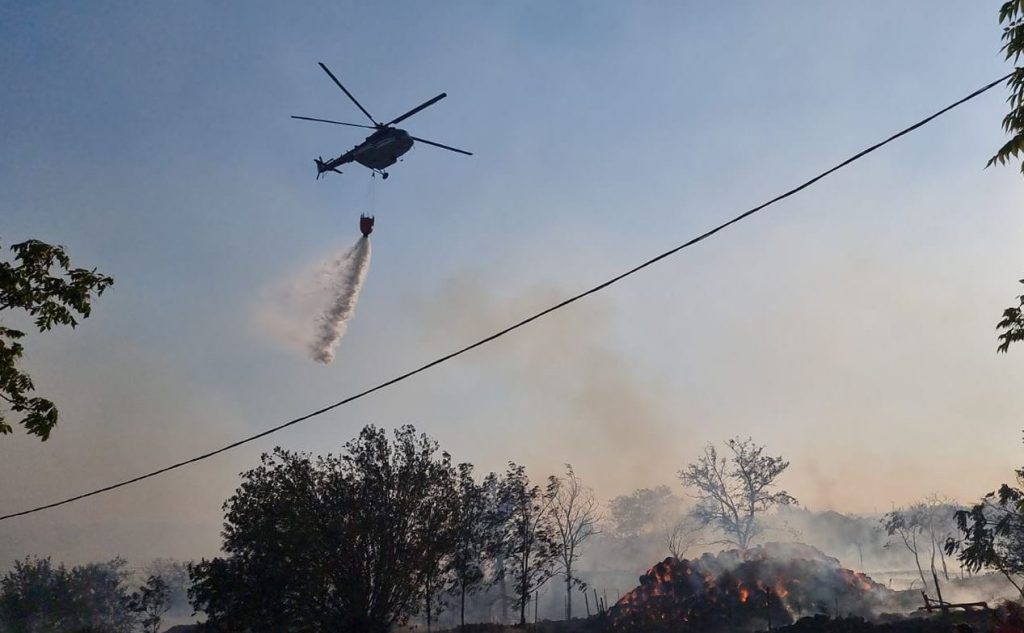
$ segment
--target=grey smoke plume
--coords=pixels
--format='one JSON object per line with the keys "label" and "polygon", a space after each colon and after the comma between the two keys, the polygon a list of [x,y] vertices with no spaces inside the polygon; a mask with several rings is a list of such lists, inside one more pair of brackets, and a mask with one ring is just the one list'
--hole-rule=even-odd
{"label": "grey smoke plume", "polygon": [[370,240],[366,237],[361,237],[352,248],[331,263],[328,269],[323,273],[329,278],[334,297],[318,319],[314,338],[310,349],[314,360],[328,365],[334,360],[337,344],[346,332],[348,322],[354,313],[362,286],[369,268],[371,253]]}

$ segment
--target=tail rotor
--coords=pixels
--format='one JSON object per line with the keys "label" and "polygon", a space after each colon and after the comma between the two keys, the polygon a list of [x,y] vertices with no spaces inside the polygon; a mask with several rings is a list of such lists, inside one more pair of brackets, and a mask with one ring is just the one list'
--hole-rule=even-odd
{"label": "tail rotor", "polygon": [[316,179],[319,180],[325,172],[332,171],[340,174],[342,172],[336,168],[330,166],[324,162],[322,156],[315,159],[315,163],[317,167],[317,174]]}

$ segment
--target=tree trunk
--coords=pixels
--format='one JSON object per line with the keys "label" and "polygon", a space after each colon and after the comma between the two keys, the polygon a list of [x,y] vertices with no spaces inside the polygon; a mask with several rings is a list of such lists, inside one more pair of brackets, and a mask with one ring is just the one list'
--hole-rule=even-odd
{"label": "tree trunk", "polygon": [[432,612],[430,582],[428,577],[426,584],[425,595],[427,624],[427,632],[431,633],[432,629]]}
{"label": "tree trunk", "polygon": [[463,630],[465,629],[465,601],[466,593],[464,583],[461,587],[460,602],[460,629]]}
{"label": "tree trunk", "polygon": [[520,616],[520,626],[526,627],[525,626],[527,622],[526,617],[526,611],[530,596],[528,589],[527,577],[525,571],[523,573],[523,578],[519,588]]}
{"label": "tree trunk", "polygon": [[572,583],[571,568],[567,568],[566,573],[566,620],[572,620],[572,601],[571,597],[572,593]]}
{"label": "tree trunk", "polygon": [[508,592],[505,574],[505,569],[504,556],[499,553],[495,559],[495,563],[498,574],[499,582],[499,588],[501,595],[501,621],[503,625],[509,623],[508,602]]}

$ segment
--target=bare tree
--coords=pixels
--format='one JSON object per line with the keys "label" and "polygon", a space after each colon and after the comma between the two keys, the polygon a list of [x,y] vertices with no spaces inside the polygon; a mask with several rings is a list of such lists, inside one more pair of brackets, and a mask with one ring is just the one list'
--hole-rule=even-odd
{"label": "bare tree", "polygon": [[887,535],[891,537],[896,536],[901,540],[906,548],[913,555],[920,577],[925,588],[928,586],[920,560],[920,545],[919,540],[922,530],[918,517],[913,512],[900,508],[895,508],[883,516],[881,520],[882,526]]}
{"label": "bare tree", "polygon": [[554,521],[555,538],[559,545],[559,562],[560,570],[565,579],[566,595],[566,620],[572,619],[572,590],[576,588],[585,589],[587,585],[574,575],[574,566],[581,554],[581,547],[586,540],[598,532],[597,525],[600,519],[599,505],[591,489],[582,483],[570,464],[566,464],[566,472],[564,477],[549,476],[548,494],[552,499],[552,513]]}
{"label": "bare tree", "polygon": [[891,537],[898,537],[913,556],[923,583],[928,586],[920,559],[925,554],[929,554],[929,565],[934,584],[938,582],[939,571],[937,564],[941,565],[941,573],[946,580],[950,580],[945,555],[945,544],[956,534],[956,513],[963,508],[954,502],[943,499],[936,495],[932,495],[906,508],[895,508],[884,516],[881,521],[886,534]]}
{"label": "bare tree", "polygon": [[732,438],[726,443],[731,455],[721,458],[713,444],[707,445],[703,456],[678,474],[683,486],[695,489],[697,500],[692,515],[701,526],[715,526],[724,534],[724,541],[746,549],[762,529],[758,516],[775,506],[796,503],[796,499],[784,491],[774,491],[776,479],[788,468],[789,463],[781,458],[764,454],[765,447],[754,443],[752,439]]}
{"label": "bare tree", "polygon": [[930,553],[930,564],[933,575],[937,577],[936,556],[941,564],[942,576],[949,582],[950,578],[944,548],[946,542],[956,534],[956,513],[964,508],[954,501],[932,494],[921,503],[923,518],[923,531],[929,537]]}
{"label": "bare tree", "polygon": [[664,543],[671,556],[677,559],[683,559],[690,549],[702,543],[701,534],[704,527],[691,515],[681,516],[665,526],[664,535]]}

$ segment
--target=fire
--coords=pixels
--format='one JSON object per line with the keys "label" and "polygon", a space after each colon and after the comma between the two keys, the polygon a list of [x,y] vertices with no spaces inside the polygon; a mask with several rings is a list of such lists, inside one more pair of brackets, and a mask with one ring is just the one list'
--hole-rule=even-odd
{"label": "fire", "polygon": [[832,615],[842,605],[842,615],[871,615],[888,590],[866,576],[841,567],[837,561],[810,547],[796,544],[767,544],[743,552],[735,550],[688,560],[668,558],[651,568],[640,580],[639,586],[624,596],[609,612],[615,630],[653,632],[663,630],[730,630],[760,626],[769,618],[774,625],[786,625],[801,616],[823,613]]}

